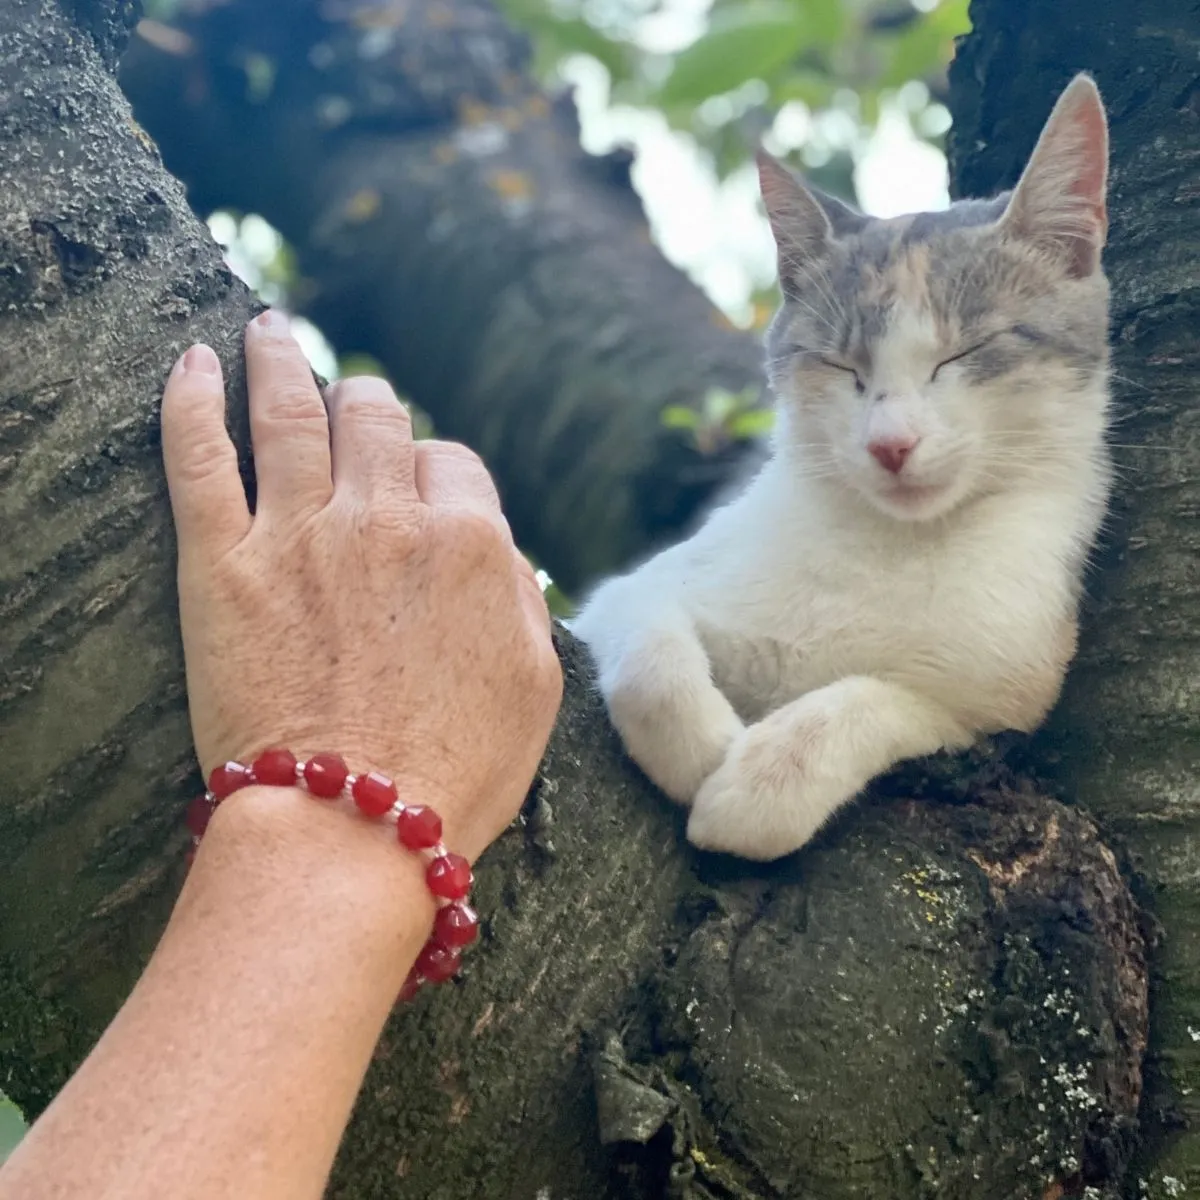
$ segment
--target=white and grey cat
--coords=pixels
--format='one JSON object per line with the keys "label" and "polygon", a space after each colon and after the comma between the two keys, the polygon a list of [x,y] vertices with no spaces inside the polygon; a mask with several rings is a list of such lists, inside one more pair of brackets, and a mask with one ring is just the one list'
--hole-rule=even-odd
{"label": "white and grey cat", "polygon": [[1059,98],[1017,188],[992,200],[958,202],[945,211],[877,221],[807,188],[766,154],[759,157],[762,192],[777,245],[783,304],[767,336],[768,368],[778,412],[772,457],[747,490],[713,514],[694,536],[598,588],[572,625],[596,658],[600,689],[629,754],[670,797],[691,807],[687,836],[696,845],[765,861],[794,851],[875,776],[904,759],[968,745],[980,733],[1036,728],[1055,701],[1074,650],[1082,571],[1105,512],[1109,489],[1108,286],[1099,261],[1106,234],[1107,125],[1099,93],[1089,76],[1079,75]]}

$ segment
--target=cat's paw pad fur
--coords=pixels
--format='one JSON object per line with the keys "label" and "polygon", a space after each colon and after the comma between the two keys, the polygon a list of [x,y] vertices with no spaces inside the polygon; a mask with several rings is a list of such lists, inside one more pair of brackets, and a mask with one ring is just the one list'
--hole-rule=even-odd
{"label": "cat's paw pad fur", "polygon": [[850,782],[814,768],[812,741],[792,736],[781,738],[770,719],[750,728],[734,741],[721,765],[702,785],[693,804],[687,828],[688,841],[701,849],[731,853],[750,860],[769,861],[795,851],[808,842],[833,811],[853,796],[855,789]]}

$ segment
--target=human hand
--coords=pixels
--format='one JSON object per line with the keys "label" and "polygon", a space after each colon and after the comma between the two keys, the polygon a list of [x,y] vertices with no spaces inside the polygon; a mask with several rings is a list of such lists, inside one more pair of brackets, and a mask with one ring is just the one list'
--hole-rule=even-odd
{"label": "human hand", "polygon": [[378,769],[396,780],[402,800],[434,805],[444,819],[446,844],[473,860],[516,815],[549,737],[563,687],[547,611],[535,574],[513,545],[492,481],[478,458],[461,446],[413,439],[409,417],[383,380],[356,377],[333,384],[322,401],[306,361],[279,314],[265,313],[246,332],[251,428],[258,487],[256,511],[251,516],[224,421],[224,394],[219,364],[208,346],[194,346],[177,364],[165,388],[162,415],[164,457],[179,543],[179,593],[191,720],[197,752],[205,774],[227,758],[248,761],[268,746],[284,746],[301,755],[327,750],[344,755],[352,770]]}

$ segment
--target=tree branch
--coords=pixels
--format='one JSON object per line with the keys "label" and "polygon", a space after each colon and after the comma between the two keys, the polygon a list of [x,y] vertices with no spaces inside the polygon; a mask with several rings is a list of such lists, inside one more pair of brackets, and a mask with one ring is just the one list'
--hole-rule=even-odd
{"label": "tree branch", "polygon": [[751,336],[734,330],[695,287],[657,252],[628,177],[628,157],[593,158],[580,149],[573,103],[548,99],[528,76],[528,48],[484,0],[374,7],[367,21],[363,5],[292,4],[285,22],[268,0],[205,7],[178,27],[177,54],[140,38],[126,58],[122,78],[138,113],[201,211],[221,205],[263,213],[295,247],[306,287],[300,304],[340,350],[370,352],[444,434],[474,445],[495,473],[517,538],[568,592],[630,560],[686,524],[742,457],[736,445],[715,456],[699,453],[660,416],[671,405],[697,407],[713,385],[736,391],[760,385],[760,351]]}

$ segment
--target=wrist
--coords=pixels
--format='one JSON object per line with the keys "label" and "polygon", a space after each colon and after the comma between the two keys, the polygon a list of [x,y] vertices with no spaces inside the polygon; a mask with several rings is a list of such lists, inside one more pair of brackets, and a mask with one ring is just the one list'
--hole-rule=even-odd
{"label": "wrist", "polygon": [[[474,879],[467,859],[444,845],[442,820],[435,808],[401,799],[395,781],[376,771],[353,772],[340,755],[322,752],[300,758],[284,747],[263,750],[250,764],[229,760],[212,769],[206,793],[189,806],[187,821],[194,838],[193,852],[231,796],[249,794],[251,801],[237,807],[261,820],[251,822],[251,835],[232,842],[234,860],[244,856],[246,844],[260,847],[277,866],[280,847],[299,846],[299,858],[284,864],[309,888],[315,874],[338,895],[343,891],[342,879],[360,879],[365,855],[384,865],[382,841],[372,831],[390,826],[399,849],[424,859],[424,883],[434,908],[428,934],[400,990],[399,1000],[411,999],[423,984],[445,982],[460,970],[462,951],[478,936],[479,918],[467,902]],[[348,859],[344,852],[349,839],[323,817],[315,830],[310,816],[299,817],[311,827],[297,839],[284,836],[297,829],[296,814],[321,811],[337,820],[342,806],[348,806],[357,845]],[[263,862],[244,864],[256,878],[272,875]],[[396,899],[385,894],[379,912],[396,912]],[[265,813],[266,836],[252,836]],[[394,875],[394,868],[386,872],[407,891],[408,881]],[[232,831],[241,824],[228,821],[223,827]],[[411,914],[405,913],[405,930],[411,925]]]}
{"label": "wrist", "polygon": [[412,930],[415,955],[432,924],[437,906],[425,882],[425,864],[421,856],[397,846],[394,827],[366,819],[340,806],[315,801],[302,787],[253,785],[240,789],[217,808],[204,835],[204,854],[197,858],[194,871],[216,879],[233,872],[251,874],[283,893],[299,893],[343,907],[363,929],[385,937],[401,936]]}

